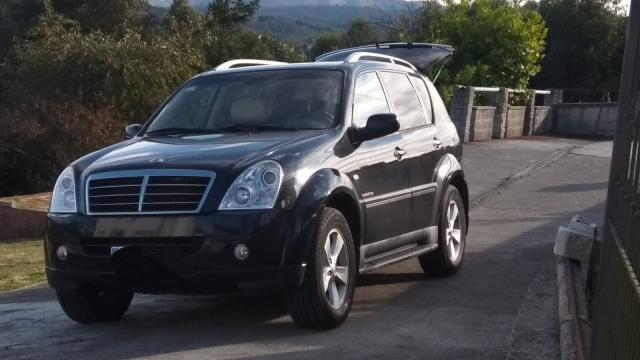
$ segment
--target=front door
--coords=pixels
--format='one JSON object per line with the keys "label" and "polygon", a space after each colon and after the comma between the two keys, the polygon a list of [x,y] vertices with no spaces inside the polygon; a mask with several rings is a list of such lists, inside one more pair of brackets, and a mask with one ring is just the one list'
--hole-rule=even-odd
{"label": "front door", "polygon": [[403,161],[409,166],[409,186],[411,190],[411,207],[408,231],[414,232],[426,229],[434,225],[433,205],[436,200],[436,184],[434,180],[434,173],[440,154],[441,142],[438,136],[437,128],[434,123],[431,102],[424,80],[418,76],[397,72],[385,72],[380,73],[385,87],[400,121],[400,132],[405,143],[406,156]]}
{"label": "front door", "polygon": [[[363,241],[363,245],[378,243],[379,246],[369,247],[366,256],[374,255],[390,248],[382,243],[408,232],[411,197],[409,186],[409,171],[408,164],[403,160],[404,144],[402,137],[398,132],[383,137],[362,143],[356,151],[359,167],[358,191],[365,204],[365,235]],[[377,74],[373,71],[358,75],[355,86],[353,114],[353,124],[357,127],[364,127],[370,115],[392,112]],[[388,241],[391,247],[393,241]]]}

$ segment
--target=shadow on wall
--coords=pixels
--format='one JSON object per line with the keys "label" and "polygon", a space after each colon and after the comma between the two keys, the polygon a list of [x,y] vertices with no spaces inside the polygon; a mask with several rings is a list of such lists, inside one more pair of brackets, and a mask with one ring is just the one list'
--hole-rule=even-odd
{"label": "shadow on wall", "polygon": [[12,203],[6,202],[0,202],[0,240],[5,240],[42,237],[44,233],[44,229],[46,221],[46,212],[18,209],[14,208]]}

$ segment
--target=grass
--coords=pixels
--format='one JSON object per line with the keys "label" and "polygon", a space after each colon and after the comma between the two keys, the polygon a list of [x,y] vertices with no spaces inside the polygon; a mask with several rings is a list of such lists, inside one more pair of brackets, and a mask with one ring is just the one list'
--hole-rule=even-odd
{"label": "grass", "polygon": [[44,267],[44,251],[42,238],[35,240],[19,240],[7,242],[6,241],[0,242],[0,291],[4,291],[11,290],[35,284],[45,280]]}

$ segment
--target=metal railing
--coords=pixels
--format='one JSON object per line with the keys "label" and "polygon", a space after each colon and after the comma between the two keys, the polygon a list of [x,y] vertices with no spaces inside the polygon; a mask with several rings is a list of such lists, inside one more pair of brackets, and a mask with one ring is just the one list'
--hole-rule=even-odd
{"label": "metal railing", "polygon": [[600,270],[594,306],[592,359],[640,360],[640,284],[637,279],[640,268],[640,0],[632,0],[620,92],[618,122],[613,153],[607,205],[607,213],[603,246],[600,263]]}

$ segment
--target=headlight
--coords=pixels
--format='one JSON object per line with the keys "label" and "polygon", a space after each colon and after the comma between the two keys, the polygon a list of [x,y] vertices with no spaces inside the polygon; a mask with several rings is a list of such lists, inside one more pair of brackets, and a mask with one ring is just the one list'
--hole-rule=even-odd
{"label": "headlight", "polygon": [[49,212],[54,213],[77,213],[76,198],[76,191],[74,175],[72,167],[67,167],[58,178],[56,182],[52,193]]}
{"label": "headlight", "polygon": [[281,166],[277,163],[273,161],[265,161],[254,165],[243,172],[232,184],[223,199],[219,207],[220,210],[261,209],[269,209],[273,208],[279,192],[283,176],[283,172]]}

